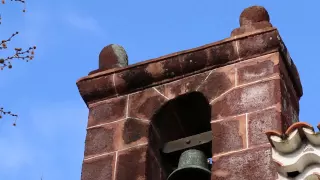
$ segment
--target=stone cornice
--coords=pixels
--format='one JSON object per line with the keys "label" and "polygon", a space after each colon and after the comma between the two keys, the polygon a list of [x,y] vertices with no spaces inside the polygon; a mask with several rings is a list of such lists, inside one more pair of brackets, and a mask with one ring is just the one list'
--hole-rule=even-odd
{"label": "stone cornice", "polygon": [[286,61],[287,69],[294,84],[298,97],[302,97],[302,88],[298,73],[294,64],[290,57],[288,52],[276,28],[268,27],[262,29],[232,37],[210,44],[188,50],[178,52],[125,67],[121,68],[116,68],[103,71],[99,71],[82,78],[77,81],[77,86],[82,97],[87,104],[101,100],[123,95],[129,93],[172,81],[201,72],[235,63],[241,61],[273,52],[279,51]]}

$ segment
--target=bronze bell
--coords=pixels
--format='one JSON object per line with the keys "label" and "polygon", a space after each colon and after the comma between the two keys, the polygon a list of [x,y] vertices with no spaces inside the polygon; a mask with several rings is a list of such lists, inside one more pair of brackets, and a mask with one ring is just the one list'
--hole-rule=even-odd
{"label": "bronze bell", "polygon": [[208,164],[207,159],[205,155],[202,151],[194,149],[190,149],[183,152],[180,157],[178,165],[178,168],[172,172],[169,176],[167,180],[210,180],[211,178],[211,172],[208,167]]}

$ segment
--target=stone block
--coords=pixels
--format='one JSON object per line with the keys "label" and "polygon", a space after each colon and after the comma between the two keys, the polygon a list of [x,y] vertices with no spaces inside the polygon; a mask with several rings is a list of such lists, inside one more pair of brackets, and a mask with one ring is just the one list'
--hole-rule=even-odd
{"label": "stone block", "polygon": [[247,147],[246,126],[246,117],[247,116],[244,115],[227,119],[226,119],[216,122],[212,122],[211,126],[212,128],[213,137],[212,146],[212,152],[213,154],[226,153],[230,151],[232,151],[242,149]]}
{"label": "stone block", "polygon": [[264,109],[280,102],[280,79],[272,79],[270,80],[258,82],[254,84],[233,89],[222,97],[213,102],[212,103],[212,119],[221,119],[224,117],[233,116]]}
{"label": "stone block", "polygon": [[227,64],[235,60],[239,57],[236,49],[235,42],[231,41],[226,41],[216,45],[209,48],[208,49],[209,54],[208,55],[208,61],[207,66],[220,66],[224,64]]}
{"label": "stone block", "polygon": [[126,116],[127,96],[120,96],[122,97],[118,97],[101,102],[95,104],[89,108],[89,114],[88,127],[89,127],[101,124],[108,123],[119,120],[124,119]]}
{"label": "stone block", "polygon": [[111,154],[106,155],[92,159],[88,160],[85,160],[83,163],[81,176],[81,180],[113,180],[114,178],[113,173],[114,175],[115,166],[115,162],[116,156],[115,158],[115,153],[111,153]]}
{"label": "stone block", "polygon": [[116,175],[116,180],[147,180],[146,177],[146,169],[148,165],[147,162],[147,145],[143,145],[145,146],[139,146],[118,152]]}
{"label": "stone block", "polygon": [[77,86],[79,87],[79,91],[84,101],[87,105],[91,103],[103,100],[102,98],[107,94],[117,94],[116,89],[114,85],[114,79],[113,74],[109,74],[91,79],[81,80],[77,82]]}
{"label": "stone block", "polygon": [[279,35],[277,31],[268,31],[270,32],[266,32],[259,34],[255,34],[254,36],[250,36],[244,39],[239,40],[238,43],[238,47],[239,57],[241,58],[245,58],[252,57],[252,55],[263,55],[269,53],[273,50],[273,51],[277,50],[276,48],[280,46]]}
{"label": "stone block", "polygon": [[122,140],[125,146],[126,145],[131,145],[134,143],[146,143],[149,135],[149,122],[147,122],[131,118],[128,118],[128,119],[124,121],[123,128],[121,128],[122,130]]}
{"label": "stone block", "polygon": [[180,61],[180,63],[182,71],[184,74],[189,73],[193,73],[193,72],[206,67],[208,58],[208,51],[203,49],[201,49],[181,56]]}
{"label": "stone block", "polygon": [[208,75],[209,73],[209,71],[206,72],[197,74],[196,74],[192,76],[189,76],[179,80],[164,84],[157,87],[156,88],[157,90],[169,99],[172,99],[180,95],[197,90]]}
{"label": "stone block", "polygon": [[206,98],[210,101],[218,97],[222,94],[224,93],[235,86],[235,71],[234,66],[226,66],[228,67],[223,67],[212,71],[210,75],[206,78],[198,90],[199,92],[203,93]]}
{"label": "stone block", "polygon": [[269,142],[266,135],[265,136],[265,132],[272,130],[277,130],[281,133],[284,125],[283,118],[282,120],[280,109],[275,108],[271,108],[269,109],[268,109],[248,114],[248,131],[249,147],[268,143]]}
{"label": "stone block", "polygon": [[275,165],[272,161],[271,156],[271,149],[268,145],[264,147],[259,147],[251,149],[233,153],[228,155],[217,158],[213,157],[214,160],[212,170],[213,175],[212,176],[212,180],[259,180],[257,179],[266,180],[272,180],[277,179],[277,174],[276,170]]}
{"label": "stone block", "polygon": [[149,130],[149,122],[139,120],[131,118],[123,120],[101,126],[88,129],[87,132],[85,150],[85,156],[89,157],[104,153],[112,152],[128,148],[133,147],[137,145],[144,144],[148,142]]}
{"label": "stone block", "polygon": [[280,74],[279,59],[279,55],[278,53],[274,53],[271,55],[267,55],[252,59],[250,61],[246,62],[239,63],[239,67],[237,69],[237,77],[238,75],[237,81],[237,85],[240,85],[260,80],[273,76],[276,73]]}
{"label": "stone block", "polygon": [[112,152],[116,150],[117,150],[117,144],[116,139],[114,139],[118,127],[121,122],[117,122],[117,123],[108,124],[103,126],[96,127],[91,129],[88,129],[87,132],[85,143],[85,154],[84,152],[85,157],[88,157],[101,154],[104,153]]}
{"label": "stone block", "polygon": [[168,100],[152,88],[139,92],[131,95],[130,94],[129,101],[129,117],[138,118],[146,120],[150,120],[157,110],[158,109]]}

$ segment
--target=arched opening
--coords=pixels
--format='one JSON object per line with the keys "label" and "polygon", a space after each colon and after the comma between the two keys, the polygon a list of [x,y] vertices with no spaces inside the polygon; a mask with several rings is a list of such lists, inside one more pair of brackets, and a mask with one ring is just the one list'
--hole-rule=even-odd
{"label": "arched opening", "polygon": [[[204,136],[208,139],[208,134],[212,139],[210,119],[211,121],[211,108],[209,102],[203,94],[199,92],[191,92],[179,96],[169,101],[157,110],[153,116],[149,134],[149,142],[158,156],[157,158],[161,163],[162,169],[164,172],[164,176],[167,176],[178,166],[179,158],[182,152],[190,148],[187,147],[182,149],[176,145],[171,145],[170,149],[177,147],[178,150],[166,154],[163,149],[166,143],[187,138],[191,136],[199,136],[196,138],[196,145],[191,148],[194,149],[202,150],[208,158],[212,158],[212,143],[204,140],[201,144],[201,138]],[[206,132],[208,133],[206,135],[201,135]]]}

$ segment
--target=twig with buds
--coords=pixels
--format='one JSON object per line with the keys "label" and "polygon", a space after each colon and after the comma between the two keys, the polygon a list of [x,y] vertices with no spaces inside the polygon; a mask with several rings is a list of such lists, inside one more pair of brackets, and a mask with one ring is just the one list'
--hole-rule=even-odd
{"label": "twig with buds", "polygon": [[[26,12],[25,4],[25,0],[11,0],[9,1],[19,2],[24,4],[24,7],[23,12]],[[1,0],[2,4],[5,4],[5,0]]]}
{"label": "twig with buds", "polygon": [[5,111],[4,108],[1,107],[0,110],[0,120],[3,116],[4,115],[9,115],[13,117],[15,117],[15,122],[14,120],[13,126],[16,126],[16,121],[18,117],[18,115],[16,114],[11,113],[11,111]]}
{"label": "twig with buds", "polygon": [[15,48],[15,52],[14,55],[10,56],[6,58],[0,58],[0,70],[2,70],[6,67],[8,67],[10,70],[12,67],[12,65],[10,61],[14,59],[18,59],[25,60],[27,62],[28,62],[34,58],[34,51],[36,48],[36,46],[32,46],[34,47],[28,47],[30,48],[22,52],[22,48]]}
{"label": "twig with buds", "polygon": [[11,41],[13,37],[17,35],[18,34],[20,33],[18,32],[13,33],[7,40],[2,40],[0,44],[0,50],[7,49],[7,43]]}
{"label": "twig with buds", "polygon": [[[34,47],[30,47],[26,50],[22,50],[22,48],[14,48],[15,52],[13,55],[6,58],[0,58],[0,70],[2,70],[6,67],[8,67],[10,70],[12,67],[11,60],[15,59],[19,59],[27,61],[32,60],[34,57],[34,51],[36,48],[36,46],[32,46]],[[8,48],[7,45],[12,39],[12,38],[18,34],[18,32],[15,33],[13,33],[8,39],[0,41],[0,50],[4,50]],[[16,118],[15,119],[13,125],[16,126],[16,121],[18,117],[18,115],[16,114],[14,114],[9,111],[5,111],[4,108],[0,107],[0,119],[5,115],[9,115]],[[24,0],[10,0],[10,1],[23,3],[24,7],[22,12],[26,12],[26,1]],[[2,4],[5,4],[6,2],[5,0],[1,0]],[[1,23],[2,17],[0,13],[0,25]]]}

